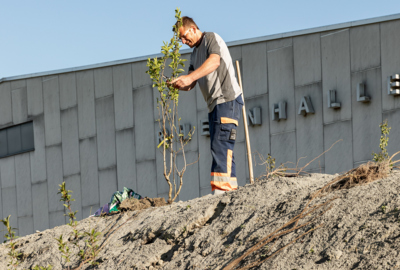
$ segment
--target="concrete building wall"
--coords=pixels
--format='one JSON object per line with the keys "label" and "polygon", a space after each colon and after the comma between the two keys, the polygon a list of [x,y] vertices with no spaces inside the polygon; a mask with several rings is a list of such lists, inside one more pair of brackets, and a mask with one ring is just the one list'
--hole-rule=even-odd
{"label": "concrete building wall", "polygon": [[[10,215],[13,226],[19,229],[18,234],[23,235],[65,223],[64,209],[57,191],[61,182],[65,181],[68,189],[73,190],[73,209],[78,211],[78,219],[84,218],[108,201],[113,192],[128,186],[144,196],[154,197],[159,196],[167,197],[168,187],[162,174],[162,155],[156,147],[158,143],[158,130],[157,89],[153,89],[146,71],[146,60],[116,65],[94,67],[83,70],[57,73],[0,81],[0,129],[33,120],[35,151],[0,159],[0,216]],[[338,142],[332,149],[308,166],[310,172],[340,173],[372,158],[371,152],[379,152],[380,123],[387,118],[392,129],[390,133],[389,155],[400,149],[393,139],[400,135],[400,97],[387,94],[387,77],[400,72],[400,19],[324,31],[320,31],[230,46],[233,64],[240,61],[249,126],[255,177],[262,176],[266,169],[261,160],[270,153],[276,160],[276,164],[291,162],[303,166]],[[187,163],[199,161],[187,169],[181,194],[178,199],[186,200],[211,193],[210,174],[211,160],[209,137],[202,135],[201,121],[208,119],[208,111],[200,90],[197,85],[193,91],[181,92],[179,108],[182,123],[197,127],[192,139],[186,146]],[[243,126],[241,122],[234,151],[239,186],[249,182],[245,139]],[[273,122],[274,108],[281,102],[286,102],[286,118]],[[357,101],[357,85],[362,82],[371,101],[366,103]],[[340,108],[328,108],[328,90],[335,90]],[[303,98],[308,97],[314,110],[303,115],[299,113]],[[259,107],[262,122],[255,126],[250,118]],[[182,57],[191,58],[187,52]]]}

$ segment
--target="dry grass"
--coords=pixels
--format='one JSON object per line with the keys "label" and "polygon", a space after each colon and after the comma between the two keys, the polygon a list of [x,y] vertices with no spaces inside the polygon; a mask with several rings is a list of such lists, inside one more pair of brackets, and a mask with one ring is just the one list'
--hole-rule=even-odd
{"label": "dry grass", "polygon": [[[307,157],[303,157],[299,158],[296,164],[289,162],[284,163],[278,166],[276,169],[271,167],[271,155],[267,159],[261,154],[257,152],[256,153],[261,161],[258,165],[264,165],[266,168],[266,172],[256,179],[258,180],[268,178],[276,176],[285,177],[298,177],[302,175],[310,175],[305,170],[311,163],[317,160],[327,152],[331,150],[336,143],[342,141],[342,138],[331,145],[331,147],[313,159],[303,166],[299,167],[300,160]],[[289,167],[289,164],[294,164],[292,165],[296,167]],[[273,165],[275,165],[275,159],[273,159]]]}
{"label": "dry grass", "polygon": [[393,162],[393,158],[400,152],[397,152],[388,159],[381,162],[375,162],[371,161],[361,165],[356,168],[352,169],[345,173],[340,175],[335,178],[321,189],[322,193],[328,193],[343,189],[348,189],[353,187],[367,184],[377,180],[385,178],[395,168],[399,168],[395,164],[399,163],[400,160],[394,161]]}
{"label": "dry grass", "polygon": [[337,190],[346,189],[361,185],[364,185],[383,178],[387,177],[390,171],[390,167],[389,162],[383,162],[377,163],[373,162],[369,162],[360,166],[349,171],[344,174],[337,177],[330,182],[328,186],[323,189],[323,192],[332,192]]}

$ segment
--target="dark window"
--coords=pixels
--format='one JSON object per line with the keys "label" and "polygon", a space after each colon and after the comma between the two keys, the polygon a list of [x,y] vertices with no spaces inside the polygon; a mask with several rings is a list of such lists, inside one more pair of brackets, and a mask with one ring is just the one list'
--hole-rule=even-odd
{"label": "dark window", "polygon": [[33,121],[26,123],[10,127],[0,130],[0,158],[22,153],[35,150],[34,149]]}

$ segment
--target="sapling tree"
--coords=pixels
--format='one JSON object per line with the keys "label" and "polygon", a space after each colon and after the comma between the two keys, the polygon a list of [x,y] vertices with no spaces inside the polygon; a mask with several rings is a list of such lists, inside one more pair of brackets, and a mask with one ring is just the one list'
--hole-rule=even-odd
{"label": "sapling tree", "polygon": [[16,242],[15,240],[19,237],[15,235],[15,232],[16,228],[12,228],[10,222],[10,218],[11,214],[7,217],[0,221],[5,225],[7,233],[6,232],[5,237],[8,241],[7,246],[9,247],[9,251],[7,254],[10,258],[8,265],[9,266],[15,269],[16,269],[20,262],[20,257],[22,254],[17,251],[16,248]]}
{"label": "sapling tree", "polygon": [[389,133],[391,129],[391,127],[388,127],[388,125],[387,118],[384,122],[379,125],[379,126],[381,130],[381,134],[379,148],[380,146],[381,152],[379,153],[375,153],[373,152],[372,154],[374,158],[372,159],[376,162],[382,162],[386,160],[389,160],[389,156],[386,148],[388,144],[389,138]]}
{"label": "sapling tree", "polygon": [[[153,83],[153,88],[157,89],[159,93],[157,100],[157,106],[159,113],[160,141],[158,148],[162,147],[163,163],[163,174],[169,186],[168,203],[172,203],[177,197],[181,190],[183,182],[183,176],[188,165],[185,154],[184,147],[190,140],[194,130],[193,128],[184,135],[183,129],[180,123],[180,119],[178,115],[178,108],[179,90],[175,88],[167,82],[179,76],[183,72],[184,62],[187,59],[182,59],[179,50],[181,46],[179,42],[179,29],[182,25],[181,13],[179,9],[175,9],[175,17],[179,27],[173,24],[173,36],[169,43],[164,41],[164,45],[161,48],[162,57],[157,57],[153,59],[149,58],[147,62],[148,70],[146,73],[148,73]],[[183,159],[181,169],[177,165],[178,157]],[[175,175],[179,176],[179,187],[175,180]],[[171,74],[171,78],[166,77],[167,74]]]}

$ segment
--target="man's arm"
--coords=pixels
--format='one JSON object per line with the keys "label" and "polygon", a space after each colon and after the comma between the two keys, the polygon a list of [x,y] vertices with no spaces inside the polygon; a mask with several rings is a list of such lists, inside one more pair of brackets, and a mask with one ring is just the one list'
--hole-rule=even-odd
{"label": "man's arm", "polygon": [[207,59],[199,68],[192,72],[187,75],[181,76],[170,82],[178,89],[188,91],[192,89],[198,79],[203,77],[209,74],[214,71],[219,67],[220,63],[220,56],[217,54],[210,54],[210,55]]}

